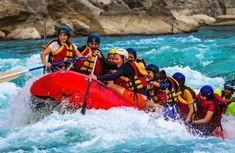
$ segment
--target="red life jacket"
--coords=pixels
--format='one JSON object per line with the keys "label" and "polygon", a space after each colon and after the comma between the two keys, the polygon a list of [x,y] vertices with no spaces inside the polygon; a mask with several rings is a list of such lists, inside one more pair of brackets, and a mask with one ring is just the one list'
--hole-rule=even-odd
{"label": "red life jacket", "polygon": [[[76,64],[75,62],[74,67],[75,71],[78,71],[82,73],[89,74],[91,73],[94,66],[95,56],[90,56],[92,57],[89,57],[85,60],[80,60],[76,61]],[[100,75],[102,71],[102,67],[101,62],[99,58],[97,58],[96,64],[94,72],[94,74],[98,76],[99,75]],[[80,53],[84,56],[89,55],[87,54],[92,55],[92,49],[91,51],[90,47],[86,46],[86,48]]]}
{"label": "red life jacket", "polygon": [[[56,42],[61,46],[54,52],[51,52],[49,55],[49,62],[53,63],[56,62],[67,60],[75,57],[75,49],[72,43],[62,43],[57,39],[55,39],[48,43],[46,47],[48,47],[51,43]],[[60,65],[57,67],[61,67],[63,66],[67,67],[70,63],[64,63]]]}
{"label": "red life jacket", "polygon": [[227,106],[226,102],[218,95],[216,94],[214,94],[214,98],[213,100],[201,101],[200,96],[201,96],[200,93],[197,97],[196,102],[195,114],[198,119],[200,119],[204,118],[207,112],[210,105],[214,105],[215,108],[213,116],[209,123],[211,128],[214,129],[217,127],[221,127],[221,123],[222,115],[225,110]]}
{"label": "red life jacket", "polygon": [[128,89],[128,81],[125,80],[127,80],[126,77],[120,76],[122,77],[120,77],[115,80],[114,79],[114,83],[123,87],[127,89]]}
{"label": "red life jacket", "polygon": [[141,65],[137,65],[140,63],[133,62],[129,62],[129,63],[133,69],[134,70],[134,74],[135,74],[134,78],[128,78],[124,76],[122,76],[115,80],[114,83],[122,86],[130,90],[139,90],[147,87],[147,82],[145,76],[147,75],[147,71],[143,69],[141,69]]}

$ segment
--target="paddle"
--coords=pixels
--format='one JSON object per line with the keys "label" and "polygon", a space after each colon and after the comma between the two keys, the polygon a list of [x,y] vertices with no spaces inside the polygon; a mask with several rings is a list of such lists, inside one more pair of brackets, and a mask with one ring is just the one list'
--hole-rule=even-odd
{"label": "paddle", "polygon": [[[84,116],[86,111],[87,105],[87,99],[91,84],[92,80],[93,79],[89,78],[88,86],[85,94],[84,100],[81,111],[81,112]],[[98,56],[96,56],[95,59],[93,68],[91,73],[93,76],[95,68],[96,64],[96,63]]]}
{"label": "paddle", "polygon": [[[47,13],[43,13],[44,25],[44,43],[43,47],[47,46],[46,45],[46,38],[47,32],[46,25],[46,21]],[[43,74],[47,73],[46,72],[46,68],[44,66],[43,70]]]}
{"label": "paddle", "polygon": [[[13,80],[17,78],[23,74],[24,74],[28,72],[33,71],[35,70],[44,68],[46,66],[40,66],[38,67],[33,68],[26,70],[12,70],[5,72],[0,72],[0,83],[1,83]],[[50,65],[54,66],[64,63],[72,62],[78,60],[85,58],[87,57],[85,56],[81,56],[81,57],[69,59],[70,60],[61,61],[53,63]]]}

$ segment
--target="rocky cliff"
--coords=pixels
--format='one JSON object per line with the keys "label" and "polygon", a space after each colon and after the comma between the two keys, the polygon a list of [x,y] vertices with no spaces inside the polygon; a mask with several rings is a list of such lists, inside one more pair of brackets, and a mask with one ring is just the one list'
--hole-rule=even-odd
{"label": "rocky cliff", "polygon": [[183,32],[190,32],[196,30],[199,26],[211,24],[215,22],[215,17],[226,14],[228,12],[234,12],[235,6],[231,0],[230,4],[224,0],[142,0],[1,0],[0,11],[0,38],[9,39],[36,39],[41,38],[44,34],[44,21],[46,24],[46,30],[47,36],[53,36],[58,25],[64,24],[70,27],[73,35],[85,35],[93,32],[97,32],[103,35],[143,34],[145,35],[152,34],[165,34]]}

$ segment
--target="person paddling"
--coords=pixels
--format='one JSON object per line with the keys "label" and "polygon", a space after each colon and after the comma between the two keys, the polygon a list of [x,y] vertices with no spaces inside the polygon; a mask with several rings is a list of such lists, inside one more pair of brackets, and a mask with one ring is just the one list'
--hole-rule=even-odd
{"label": "person paddling", "polygon": [[85,60],[81,61],[76,61],[75,65],[74,63],[74,68],[73,70],[81,73],[89,75],[91,73],[94,66],[95,57],[98,56],[98,58],[96,62],[96,66],[94,72],[95,75],[101,75],[103,72],[104,68],[107,69],[116,69],[116,65],[111,63],[111,64],[106,61],[105,57],[102,52],[99,48],[100,44],[100,38],[99,34],[95,33],[93,33],[89,35],[87,40],[87,44],[83,46],[78,48],[82,55],[86,56],[89,55],[89,57]]}
{"label": "person paddling", "polygon": [[[53,72],[53,71],[61,69],[67,69],[71,63],[64,63],[59,65],[55,67],[51,67],[51,65],[52,63],[70,59],[74,58],[75,56],[79,57],[83,55],[78,51],[77,46],[70,41],[70,31],[69,27],[65,26],[61,26],[58,28],[57,35],[57,39],[54,39],[47,44],[42,52],[41,56],[41,60],[43,64],[47,68],[49,72]],[[46,60],[46,56],[49,55],[48,61]]]}
{"label": "person paddling", "polygon": [[89,76],[94,79],[110,81],[112,80],[121,79],[118,81],[120,84],[109,83],[108,86],[110,88],[114,91],[116,92],[124,98],[128,102],[136,104],[136,106],[140,109],[144,109],[153,108],[156,106],[155,105],[148,102],[147,103],[146,93],[146,89],[147,83],[145,77],[147,74],[146,70],[139,64],[138,63],[128,62],[128,52],[124,49],[117,49],[115,55],[115,62],[118,68],[118,69],[115,73],[111,74],[97,76],[93,75]]}

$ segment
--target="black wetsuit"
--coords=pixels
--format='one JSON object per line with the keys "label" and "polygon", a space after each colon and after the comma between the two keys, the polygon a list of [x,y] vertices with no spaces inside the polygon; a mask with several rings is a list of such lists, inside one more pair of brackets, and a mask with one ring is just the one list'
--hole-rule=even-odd
{"label": "black wetsuit", "polygon": [[[135,74],[135,72],[133,68],[129,62],[124,63],[119,69],[118,67],[118,69],[115,73],[111,74],[102,75],[98,76],[97,77],[98,80],[103,80],[108,81],[115,80],[122,76],[129,78],[130,80],[134,80]],[[141,88],[143,89],[135,89],[137,90],[134,92],[142,93],[140,94],[147,95],[146,88]]]}

